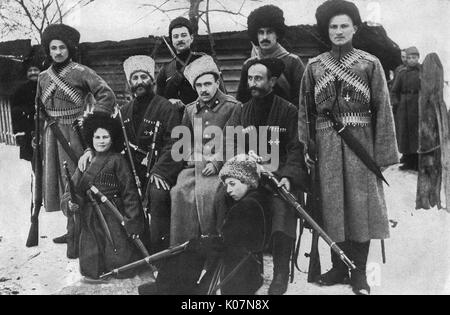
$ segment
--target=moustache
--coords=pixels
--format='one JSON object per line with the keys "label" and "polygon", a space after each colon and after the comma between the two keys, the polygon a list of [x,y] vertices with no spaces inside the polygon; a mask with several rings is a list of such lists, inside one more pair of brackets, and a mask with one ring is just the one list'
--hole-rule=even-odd
{"label": "moustache", "polygon": [[259,43],[264,44],[269,44],[272,42],[268,40],[263,40]]}
{"label": "moustache", "polygon": [[141,83],[131,87],[131,90],[134,94],[139,88],[143,88],[147,91],[149,90],[150,86],[150,85],[145,84]]}
{"label": "moustache", "polygon": [[211,95],[207,92],[201,92],[200,96],[208,96]]}
{"label": "moustache", "polygon": [[264,90],[258,87],[250,87],[249,90],[250,92],[255,91],[262,93],[264,92]]}
{"label": "moustache", "polygon": [[177,46],[184,45],[185,45],[185,42],[183,41],[180,42],[179,43],[178,41]]}

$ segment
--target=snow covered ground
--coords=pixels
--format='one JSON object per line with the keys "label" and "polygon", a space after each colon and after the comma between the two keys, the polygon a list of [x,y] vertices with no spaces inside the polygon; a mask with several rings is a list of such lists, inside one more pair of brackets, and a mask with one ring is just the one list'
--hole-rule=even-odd
{"label": "snow covered ground", "polygon": [[[0,295],[5,294],[137,294],[137,285],[150,279],[148,273],[130,280],[114,280],[106,284],[90,285],[81,283],[77,260],[68,260],[65,255],[65,246],[52,244],[52,238],[65,233],[65,217],[60,213],[50,213],[42,212],[40,218],[40,235],[39,246],[34,248],[26,248],[25,243],[29,227],[30,189],[30,176],[31,168],[29,163],[18,159],[18,148],[0,144]],[[369,257],[368,274],[373,294],[450,294],[450,214],[444,211],[432,210],[414,211],[417,174],[412,172],[402,172],[395,166],[386,171],[386,176],[390,184],[386,191],[390,219],[398,223],[396,227],[391,229],[391,238],[386,241],[387,263],[383,265],[381,261],[380,241],[372,241]],[[353,294],[348,286],[320,287],[306,282],[307,259],[302,255],[310,249],[310,233],[306,231],[302,243],[299,265],[302,272],[296,272],[294,283],[290,285],[287,294]],[[271,258],[266,257],[265,270],[265,284],[258,293],[265,295],[272,276]],[[326,245],[321,241],[320,251],[323,271],[330,268],[330,254]]]}

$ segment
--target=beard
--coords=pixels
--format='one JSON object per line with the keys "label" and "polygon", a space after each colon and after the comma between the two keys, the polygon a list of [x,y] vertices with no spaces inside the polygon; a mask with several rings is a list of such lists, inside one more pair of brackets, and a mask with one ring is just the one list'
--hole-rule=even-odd
{"label": "beard", "polygon": [[137,91],[140,88],[142,88],[146,91],[143,94],[139,95],[137,95],[137,97],[147,95],[151,93],[152,89],[152,84],[147,84],[141,83],[133,86],[131,86],[131,90],[132,94],[136,95]]}
{"label": "beard", "polygon": [[261,98],[267,94],[268,92],[268,91],[262,88],[256,87],[251,87],[250,89],[249,87],[250,94],[251,92],[252,97]]}

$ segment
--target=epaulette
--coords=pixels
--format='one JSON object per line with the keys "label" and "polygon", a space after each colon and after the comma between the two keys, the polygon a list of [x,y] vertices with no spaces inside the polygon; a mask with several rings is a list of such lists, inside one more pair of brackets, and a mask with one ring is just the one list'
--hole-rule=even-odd
{"label": "epaulette", "polygon": [[235,104],[240,103],[236,98],[230,95],[225,95],[225,100],[228,102],[233,103]]}
{"label": "epaulette", "polygon": [[375,56],[367,52],[362,50],[356,49],[357,51],[362,57],[363,58],[369,61],[374,62],[378,60],[379,59]]}
{"label": "epaulette", "polygon": [[80,64],[76,63],[74,63],[73,69],[76,70],[81,71],[85,71],[86,67]]}
{"label": "epaulette", "polygon": [[315,57],[310,58],[308,62],[308,64],[312,64],[320,61],[319,60],[319,59],[321,55],[324,55],[322,54],[320,55],[319,55]]}
{"label": "epaulette", "polygon": [[207,54],[203,52],[202,52],[191,52],[192,55],[199,56],[203,56]]}

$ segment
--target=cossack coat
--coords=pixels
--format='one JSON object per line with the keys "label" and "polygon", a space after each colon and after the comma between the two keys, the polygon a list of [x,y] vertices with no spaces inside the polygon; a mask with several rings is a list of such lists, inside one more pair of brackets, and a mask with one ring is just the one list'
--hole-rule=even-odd
{"label": "cossack coat", "polygon": [[319,173],[322,217],[325,230],[335,242],[351,241],[365,242],[371,239],[384,239],[389,237],[388,217],[382,182],[369,170],[341,138],[324,116],[324,111],[329,110],[338,117],[379,166],[383,168],[398,163],[398,154],[394,128],[393,114],[391,109],[385,74],[380,62],[376,57],[358,49],[352,49],[338,61],[329,51],[311,59],[306,68],[301,87],[299,115],[299,139],[306,145],[308,141],[307,132],[308,122],[315,127],[315,141],[318,161],[316,163]]}
{"label": "cossack coat", "polygon": [[[74,62],[70,62],[60,70],[60,75],[64,80],[81,98],[73,98],[65,91],[57,86],[55,89],[48,88],[54,84],[52,78],[49,74],[53,67],[45,71],[41,72],[39,76],[36,97],[36,102],[40,103],[51,117],[55,119],[58,126],[75,154],[79,157],[83,154],[83,149],[79,137],[73,129],[72,124],[74,120],[82,117],[86,108],[86,100],[88,95],[92,94],[96,100],[93,110],[110,114],[113,112],[115,104],[115,97],[114,93],[104,80],[88,67]],[[66,160],[70,171],[74,172],[76,167],[75,162],[71,160],[58,141],[46,122],[43,131],[43,150],[44,166],[43,170],[44,204],[46,211],[60,211],[60,198],[64,192],[65,183],[63,173],[63,164]],[[43,97],[47,94],[46,91],[52,91],[48,97]]]}

